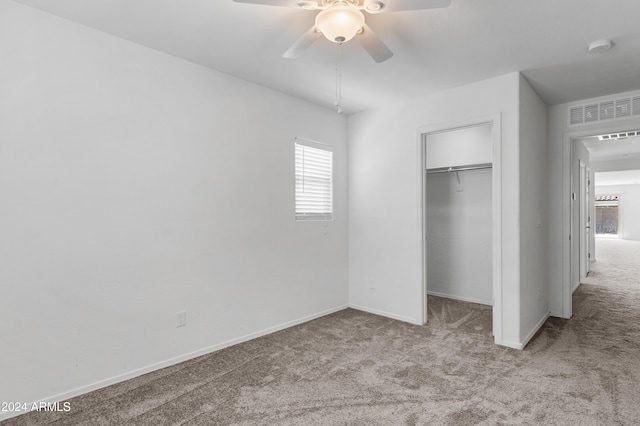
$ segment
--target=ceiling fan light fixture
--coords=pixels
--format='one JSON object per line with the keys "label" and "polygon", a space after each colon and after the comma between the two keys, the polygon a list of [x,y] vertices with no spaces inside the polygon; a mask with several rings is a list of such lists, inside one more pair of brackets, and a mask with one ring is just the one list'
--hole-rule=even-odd
{"label": "ceiling fan light fixture", "polygon": [[365,22],[364,14],[349,4],[340,3],[330,7],[320,12],[316,17],[316,26],[321,33],[329,40],[336,43],[343,43],[352,39],[362,28]]}

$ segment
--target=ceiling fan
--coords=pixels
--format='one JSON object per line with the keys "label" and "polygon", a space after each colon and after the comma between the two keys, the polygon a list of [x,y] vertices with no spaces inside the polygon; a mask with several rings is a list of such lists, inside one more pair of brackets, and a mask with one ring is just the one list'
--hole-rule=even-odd
{"label": "ceiling fan", "polygon": [[354,38],[376,62],[382,62],[390,58],[394,54],[375,34],[365,22],[363,11],[372,14],[438,8],[450,6],[451,0],[308,0],[233,0],[237,2],[297,8],[312,11],[320,11],[315,17],[315,25],[299,38],[284,54],[284,58],[297,58],[322,35],[329,40],[335,43],[342,44]]}

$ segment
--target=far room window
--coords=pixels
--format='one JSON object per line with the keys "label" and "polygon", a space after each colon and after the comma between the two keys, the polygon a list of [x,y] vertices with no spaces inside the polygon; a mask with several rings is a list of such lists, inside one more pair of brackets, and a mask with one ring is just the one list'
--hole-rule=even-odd
{"label": "far room window", "polygon": [[620,195],[597,195],[595,201],[596,223],[596,235],[602,235],[617,236],[619,229],[619,205]]}
{"label": "far room window", "polygon": [[330,146],[297,138],[295,144],[295,220],[314,220],[327,221],[333,219],[333,183],[332,179],[333,153]]}

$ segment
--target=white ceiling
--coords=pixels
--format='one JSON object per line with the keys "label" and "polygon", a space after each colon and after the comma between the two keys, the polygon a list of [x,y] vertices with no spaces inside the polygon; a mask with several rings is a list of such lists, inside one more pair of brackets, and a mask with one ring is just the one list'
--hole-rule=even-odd
{"label": "white ceiling", "polygon": [[618,160],[628,158],[640,158],[640,136],[630,137],[622,139],[600,141],[597,136],[592,137],[580,139],[589,152],[589,157],[590,161]]}
{"label": "white ceiling", "polygon": [[[589,152],[589,158],[590,162],[618,160],[626,160],[636,159],[640,160],[640,136],[630,137],[621,139],[600,141],[596,135],[592,137],[582,138],[581,141]],[[599,172],[595,173],[595,186],[601,186],[640,184],[640,170],[624,170],[620,171]]]}
{"label": "white ceiling", "polygon": [[[453,0],[450,7],[442,9],[367,15],[367,23],[396,54],[389,60],[378,65],[354,42],[343,45],[343,101],[345,112],[354,112],[521,70],[548,105],[633,90],[640,86],[640,0]],[[137,43],[329,107],[334,107],[336,45],[320,38],[301,58],[290,60],[281,56],[298,37],[312,26],[316,12],[279,7],[237,3],[227,0],[15,0],[34,7]],[[614,48],[603,54],[587,54],[588,43],[607,37],[614,42]]]}

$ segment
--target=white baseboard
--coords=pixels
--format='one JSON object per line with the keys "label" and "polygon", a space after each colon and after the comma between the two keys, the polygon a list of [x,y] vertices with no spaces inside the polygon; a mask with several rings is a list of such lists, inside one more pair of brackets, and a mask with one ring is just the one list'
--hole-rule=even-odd
{"label": "white baseboard", "polygon": [[[348,308],[348,305],[343,305],[271,327],[214,345],[153,364],[96,382],[25,404],[30,408],[34,403],[39,404],[40,402],[49,403],[61,402],[80,395],[121,382],[164,368],[204,355],[247,341],[304,323]],[[2,421],[26,413],[24,412],[0,412],[0,421]]]}
{"label": "white baseboard", "polygon": [[519,350],[523,350],[529,342],[544,324],[551,314],[550,312],[547,312],[540,320],[525,337],[521,342],[505,341],[500,342],[496,340],[495,342],[496,344],[508,347]]}
{"label": "white baseboard", "polygon": [[547,312],[533,328],[525,337],[523,340],[522,348],[524,348],[545,323],[550,316],[550,312]]}
{"label": "white baseboard", "polygon": [[508,347],[514,349],[521,350],[524,348],[524,344],[518,342],[506,341],[507,340],[498,341],[497,339],[493,342],[497,345]]}
{"label": "white baseboard", "polygon": [[571,287],[571,293],[575,293],[578,288],[579,286],[580,288],[580,281],[582,281],[582,277],[579,281],[572,286],[574,287]]}
{"label": "white baseboard", "polygon": [[492,301],[489,301],[477,299],[466,297],[451,295],[443,293],[428,291],[427,294],[430,295],[457,300],[474,303],[492,306]]}
{"label": "white baseboard", "polygon": [[354,304],[349,304],[350,308],[389,318],[404,322],[418,325],[422,325],[422,323],[413,318],[410,318],[399,315],[366,307]]}

